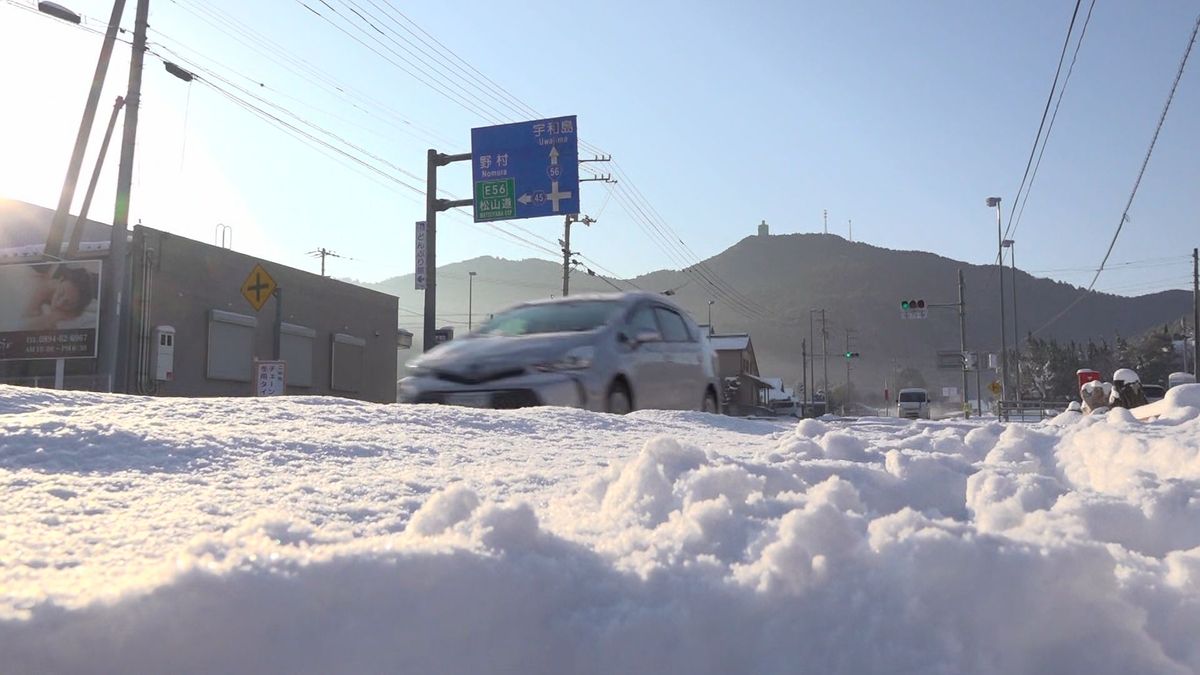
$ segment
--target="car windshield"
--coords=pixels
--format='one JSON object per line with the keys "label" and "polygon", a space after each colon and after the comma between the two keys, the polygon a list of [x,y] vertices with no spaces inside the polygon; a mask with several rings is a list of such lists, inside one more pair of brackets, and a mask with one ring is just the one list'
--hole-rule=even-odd
{"label": "car windshield", "polygon": [[622,309],[620,302],[603,300],[560,302],[519,306],[496,315],[478,330],[479,335],[514,336],[561,332],[580,332],[593,330],[605,324]]}
{"label": "car windshield", "polygon": [[922,392],[901,392],[899,396],[899,402],[913,402],[922,403],[926,401],[926,395]]}

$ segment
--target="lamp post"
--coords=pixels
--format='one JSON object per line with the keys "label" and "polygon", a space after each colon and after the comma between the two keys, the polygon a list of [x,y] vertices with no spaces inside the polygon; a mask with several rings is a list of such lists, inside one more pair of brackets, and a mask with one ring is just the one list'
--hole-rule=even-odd
{"label": "lamp post", "polygon": [[997,268],[999,281],[1000,299],[1000,315],[1001,323],[1000,330],[1001,340],[1000,369],[1001,401],[1007,400],[1007,344],[1005,332],[1006,325],[1005,314],[1005,307],[1003,279],[1003,267],[1002,220],[1001,197],[988,197],[986,201],[986,206],[996,209],[997,229]]}
{"label": "lamp post", "polygon": [[1020,343],[1018,325],[1015,258],[1015,240],[1005,239],[1002,243],[1003,247],[1009,249],[1011,269],[1012,305],[1014,345],[1014,355],[1015,361],[1013,369],[1014,378],[1014,400],[1021,401],[1021,380]]}
{"label": "lamp post", "polygon": [[473,327],[473,280],[477,273],[474,271],[468,271],[469,279],[469,292],[468,296],[469,300],[468,321],[468,331],[470,332]]}
{"label": "lamp post", "polygon": [[710,334],[714,332],[712,322],[712,307],[715,301],[711,299],[707,301],[708,321],[708,325]]}

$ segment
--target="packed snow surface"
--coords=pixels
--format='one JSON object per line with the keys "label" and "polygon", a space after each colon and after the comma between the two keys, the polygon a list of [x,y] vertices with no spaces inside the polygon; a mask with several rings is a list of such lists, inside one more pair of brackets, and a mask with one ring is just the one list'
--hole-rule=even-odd
{"label": "packed snow surface", "polygon": [[761,421],[689,413],[645,411],[622,417],[562,409],[504,411],[370,404],[330,398],[174,399],[49,392],[0,386],[0,673],[249,673],[1199,673],[1200,654],[1200,384],[1169,391],[1164,415],[1144,424],[1122,409],[1091,417],[1069,412],[1040,424],[906,421],[885,418]]}

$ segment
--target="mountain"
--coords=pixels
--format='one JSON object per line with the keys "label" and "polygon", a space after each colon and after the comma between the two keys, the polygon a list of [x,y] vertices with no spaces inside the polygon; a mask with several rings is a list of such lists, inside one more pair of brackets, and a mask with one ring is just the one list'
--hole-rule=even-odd
{"label": "mountain", "polygon": [[[708,300],[713,299],[712,318],[718,332],[750,332],[763,373],[793,383],[802,379],[801,343],[810,337],[810,308],[825,308],[828,334],[828,379],[831,387],[845,384],[847,329],[850,349],[861,355],[851,362],[851,380],[860,392],[876,393],[903,368],[916,368],[937,394],[942,386],[962,386],[959,371],[937,370],[937,351],[959,349],[959,320],[955,307],[931,307],[925,320],[903,320],[900,315],[900,301],[920,298],[932,305],[957,303],[957,270],[964,274],[968,350],[993,353],[1000,350],[999,290],[995,266],[971,265],[926,252],[890,250],[825,234],[788,234],[748,237],[699,265],[699,275],[722,280],[735,289],[735,295],[717,291],[685,271],[661,270],[629,280],[644,290],[674,290],[674,298],[700,323],[707,322]],[[1057,320],[1053,320],[1082,293],[1079,287],[1018,272],[1016,285],[1021,336],[1045,326],[1037,335],[1067,341],[1114,340],[1117,335],[1135,336],[1191,313],[1191,293],[1168,291],[1133,298],[1092,292]],[[510,261],[486,257],[439,267],[439,326],[457,322],[460,330],[467,324],[468,271],[477,272],[472,293],[476,323],[487,314],[524,299],[561,294],[561,266],[545,260]],[[423,292],[413,290],[412,274],[368,286],[400,297],[401,323],[420,339]],[[629,283],[572,272],[571,293],[612,291],[611,283],[626,289]],[[1006,298],[1007,342],[1013,346],[1011,295]],[[812,313],[816,352],[820,354],[820,312]],[[824,363],[817,357],[818,385],[823,378]],[[1005,287],[1011,283],[1010,270],[1005,271]]]}

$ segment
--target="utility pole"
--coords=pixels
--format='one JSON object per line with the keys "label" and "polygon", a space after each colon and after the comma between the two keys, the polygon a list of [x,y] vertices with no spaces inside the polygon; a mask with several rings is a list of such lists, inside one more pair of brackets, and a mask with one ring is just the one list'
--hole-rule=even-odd
{"label": "utility pole", "polygon": [[823,211],[823,228],[824,234],[828,235],[828,213],[827,209]]}
{"label": "utility pole", "polygon": [[828,335],[825,309],[821,309],[822,340],[823,371],[823,388],[826,407],[828,413]]}
{"label": "utility pole", "polygon": [[105,298],[110,309],[107,324],[102,323],[99,349],[100,357],[98,365],[101,372],[109,375],[110,390],[119,390],[118,371],[119,346],[122,341],[123,306],[128,299],[124,292],[126,280],[128,222],[140,101],[142,73],[148,23],[149,0],[137,0],[127,93],[125,99],[125,113],[121,154],[117,181],[115,210],[111,232],[109,263],[109,281]]}
{"label": "utility pole", "polygon": [[850,340],[853,329],[845,328],[845,337],[846,387],[842,402],[842,415],[845,416],[846,404],[850,394],[850,387],[851,381],[850,377],[852,356],[851,358]]}
{"label": "utility pole", "polygon": [[577,222],[590,226],[593,223],[598,221],[585,215],[581,220],[577,214],[566,214],[564,222],[564,238],[558,242],[562,245],[563,257],[563,269],[562,292],[563,297],[567,297],[569,293],[569,276],[572,252],[570,248],[570,238],[571,224]]}
{"label": "utility pole", "polygon": [[325,263],[326,257],[342,258],[343,256],[339,255],[332,251],[322,247],[318,249],[308,252],[308,255],[312,257],[319,257],[321,262],[320,270],[320,274],[323,278],[325,275]]}
{"label": "utility pole", "polygon": [[1014,400],[1021,401],[1021,371],[1020,356],[1021,352],[1018,325],[1015,255],[1015,240],[1007,239],[1002,242],[1003,247],[1008,249],[1010,254],[1011,273],[1013,329],[1014,345],[1014,362],[1012,370],[1015,384]]}
{"label": "utility pole", "polygon": [[853,242],[852,225],[852,220],[848,220],[848,238],[850,242]]}
{"label": "utility pole", "polygon": [[105,78],[114,46],[126,0],[116,0],[104,38],[78,132],[57,208],[54,215],[44,251],[46,257],[58,255],[62,245],[71,206],[93,124]]}
{"label": "utility pole", "polygon": [[447,155],[431,148],[427,152],[426,234],[426,284],[424,292],[423,331],[422,340],[423,351],[428,351],[436,345],[436,217],[438,212],[458,207],[473,205],[474,199],[452,200],[439,199],[437,195],[437,168],[453,162],[468,161],[473,157],[470,153]]}
{"label": "utility pole", "polygon": [[[1200,375],[1200,366],[1196,365],[1200,362],[1200,249],[1194,248],[1193,253],[1193,364],[1193,375]],[[1186,349],[1186,336],[1184,348]]]}
{"label": "utility pole", "polygon": [[469,292],[468,297],[469,297],[468,318],[468,332],[473,331],[473,280],[477,273],[476,271],[468,271]]}
{"label": "utility pole", "polygon": [[960,267],[958,271],[958,304],[960,328],[960,348],[962,352],[963,363],[962,372],[963,396],[963,406],[964,416],[969,419],[970,415],[968,374],[969,356],[967,350],[965,308],[965,288],[963,271]]}
{"label": "utility pole", "polygon": [[804,400],[808,400],[810,395],[808,383],[808,365],[807,342],[806,340],[802,339],[802,364],[804,388]]}

